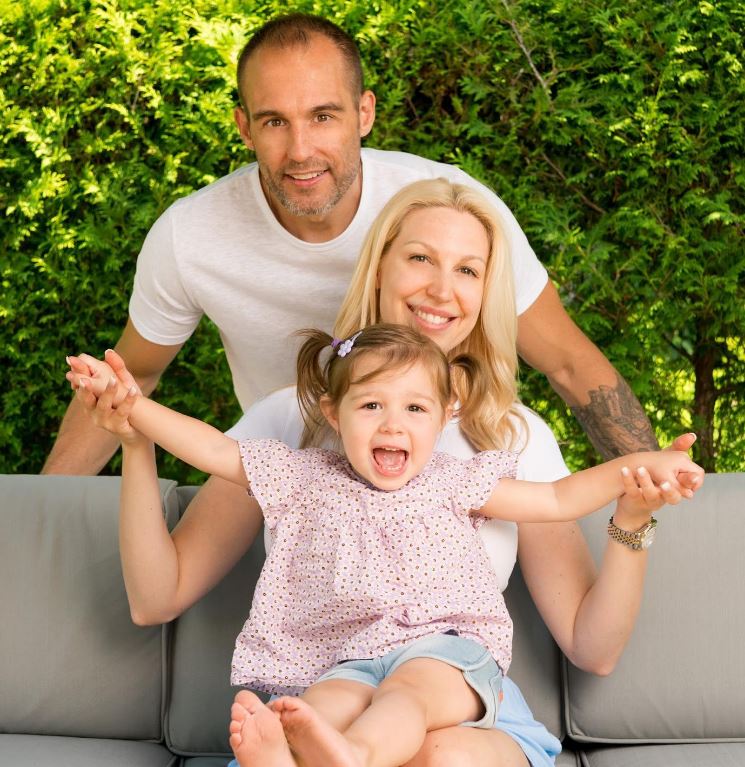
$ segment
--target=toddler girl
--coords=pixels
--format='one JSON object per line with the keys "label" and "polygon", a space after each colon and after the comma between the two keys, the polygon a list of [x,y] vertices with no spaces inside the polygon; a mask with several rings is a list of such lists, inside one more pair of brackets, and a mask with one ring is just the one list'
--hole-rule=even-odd
{"label": "toddler girl", "polygon": [[[283,696],[265,706],[252,692],[239,692],[232,709],[231,744],[239,764],[290,765],[402,765],[417,753],[427,731],[457,724],[490,728],[497,716],[501,679],[511,663],[511,623],[477,530],[487,516],[520,522],[572,520],[598,509],[630,487],[630,471],[644,465],[655,482],[688,497],[701,480],[702,472],[684,453],[660,452],[630,455],[549,484],[514,481],[516,455],[501,451],[484,452],[465,462],[433,451],[439,434],[453,410],[453,376],[463,377],[459,390],[469,392],[468,401],[476,401],[483,382],[477,361],[464,354],[449,362],[436,344],[409,328],[376,324],[343,341],[309,330],[298,358],[298,397],[306,415],[320,411],[340,438],[344,453],[314,448],[296,451],[274,440],[249,440],[238,443],[209,426],[169,410],[129,390],[125,403],[132,426],[174,454],[203,470],[246,486],[258,501],[275,540],[256,588],[250,616],[236,642],[231,682]],[[105,390],[110,369],[92,379],[79,378],[79,385],[99,397]]]}

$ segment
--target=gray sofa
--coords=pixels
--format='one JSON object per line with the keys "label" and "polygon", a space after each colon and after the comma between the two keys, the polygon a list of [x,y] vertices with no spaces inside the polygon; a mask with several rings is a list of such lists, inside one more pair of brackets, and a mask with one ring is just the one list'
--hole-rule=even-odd
{"label": "gray sofa", "polygon": [[[130,621],[117,552],[118,478],[0,476],[0,767],[94,767],[218,767],[228,762],[227,721],[232,692],[227,680],[233,641],[245,617],[264,552],[259,541],[221,585],[176,621],[163,627],[136,628]],[[732,767],[745,765],[745,474],[711,475],[694,502],[663,511],[651,557],[645,599],[636,631],[616,671],[604,679],[585,674],[564,661],[534,609],[517,572],[506,594],[516,627],[514,664],[511,672],[538,717],[563,740],[566,748],[556,764],[590,767],[673,765],[680,767]],[[195,490],[161,481],[163,508],[169,524],[174,524]],[[607,515],[600,513],[583,522],[595,554],[604,547]]]}

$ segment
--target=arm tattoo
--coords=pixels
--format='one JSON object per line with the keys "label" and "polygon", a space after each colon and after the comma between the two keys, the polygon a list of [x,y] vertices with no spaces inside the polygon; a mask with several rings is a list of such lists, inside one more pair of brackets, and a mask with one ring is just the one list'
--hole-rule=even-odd
{"label": "arm tattoo", "polygon": [[604,385],[588,392],[590,399],[589,404],[582,406],[572,406],[571,410],[588,436],[594,446],[605,460],[638,451],[659,449],[652,427],[641,405],[627,383],[621,376],[617,376],[617,383],[615,387]]}

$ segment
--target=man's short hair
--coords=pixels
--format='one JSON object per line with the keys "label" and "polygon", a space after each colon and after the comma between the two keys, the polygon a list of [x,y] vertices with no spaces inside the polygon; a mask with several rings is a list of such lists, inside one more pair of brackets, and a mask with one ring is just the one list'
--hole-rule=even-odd
{"label": "man's short hair", "polygon": [[350,84],[354,98],[357,99],[364,89],[364,80],[360,53],[357,44],[351,36],[332,22],[322,17],[303,13],[292,13],[276,17],[262,26],[253,34],[240,53],[237,68],[237,79],[238,95],[242,106],[246,109],[246,105],[243,100],[242,85],[243,73],[247,60],[261,47],[275,47],[281,49],[299,45],[308,45],[315,34],[325,37],[334,43],[344,58],[349,72]]}

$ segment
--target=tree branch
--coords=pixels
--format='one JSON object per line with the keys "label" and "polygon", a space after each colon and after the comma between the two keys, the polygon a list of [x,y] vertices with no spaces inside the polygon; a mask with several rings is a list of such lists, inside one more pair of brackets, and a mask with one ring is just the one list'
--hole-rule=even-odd
{"label": "tree branch", "polygon": [[513,35],[526,58],[535,77],[538,81],[543,89],[549,101],[551,100],[550,88],[538,70],[524,41],[515,21],[511,16],[511,8],[507,0],[502,0],[502,3],[507,11],[508,15],[508,22],[511,28]]}
{"label": "tree branch", "polygon": [[568,189],[578,195],[584,204],[593,210],[601,214],[605,214],[607,212],[601,207],[588,198],[584,194],[580,189],[568,183],[566,176],[563,172],[560,167],[555,164],[543,151],[542,156],[544,160],[557,174],[566,185]]}

